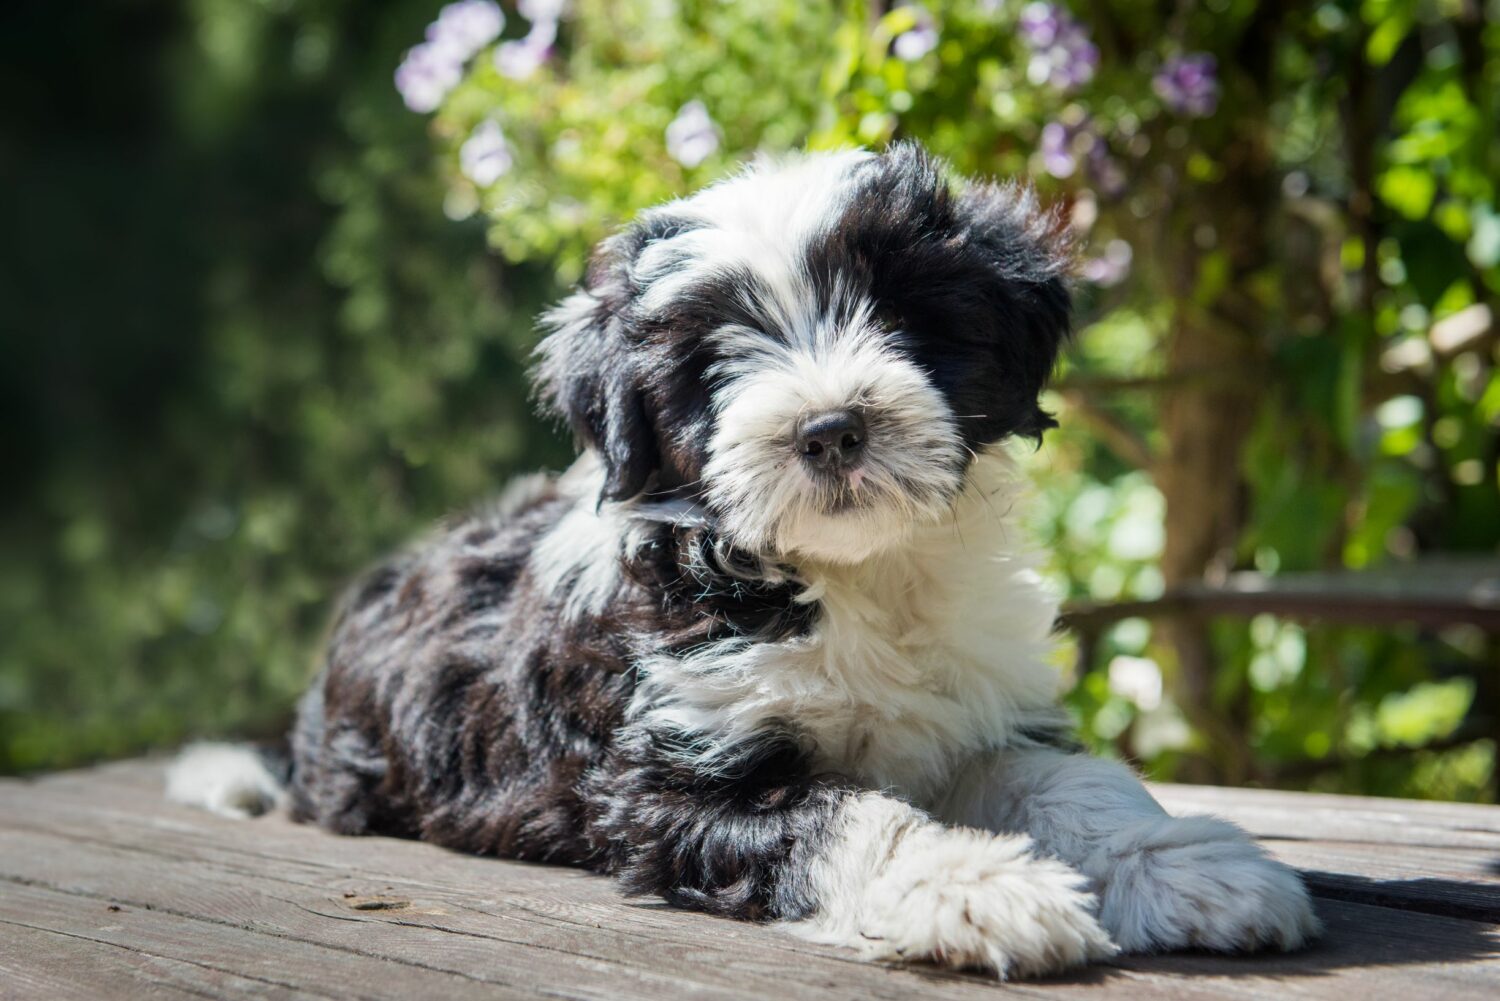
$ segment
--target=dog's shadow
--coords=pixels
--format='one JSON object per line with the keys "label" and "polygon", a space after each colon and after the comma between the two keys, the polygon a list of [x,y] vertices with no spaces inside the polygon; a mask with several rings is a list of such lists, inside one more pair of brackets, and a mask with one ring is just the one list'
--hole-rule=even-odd
{"label": "dog's shadow", "polygon": [[1288,978],[1328,976],[1343,970],[1420,965],[1460,965],[1500,958],[1500,885],[1439,879],[1381,880],[1346,874],[1309,871],[1302,874],[1315,896],[1315,908],[1325,927],[1324,935],[1309,947],[1295,953],[1230,956],[1193,952],[1120,958],[1103,976],[1138,974]]}
{"label": "dog's shadow", "polygon": [[[1380,880],[1347,874],[1306,871],[1301,872],[1314,897],[1315,910],[1325,926],[1323,935],[1308,947],[1293,953],[1262,952],[1242,955],[1190,951],[1128,956],[1027,983],[1064,986],[1117,985],[1157,982],[1166,993],[1169,981],[1186,977],[1278,980],[1334,976],[1344,970],[1454,965],[1500,960],[1500,884],[1466,882],[1442,879]],[[993,977],[921,964],[890,964],[934,980],[994,984]],[[639,901],[633,906],[672,911],[666,903]],[[790,948],[816,950],[820,947],[797,944]]]}
{"label": "dog's shadow", "polygon": [[[1500,885],[1429,878],[1406,880],[1379,880],[1345,874],[1303,872],[1326,930],[1319,940],[1298,952],[1233,955],[1191,951],[1130,956],[1035,982],[1039,985],[1118,985],[1156,980],[1163,982],[1182,977],[1205,978],[1224,977],[1277,980],[1331,976],[1345,970],[1422,965],[1456,965],[1500,959]],[[967,981],[986,979],[973,974],[929,969],[932,977]]]}

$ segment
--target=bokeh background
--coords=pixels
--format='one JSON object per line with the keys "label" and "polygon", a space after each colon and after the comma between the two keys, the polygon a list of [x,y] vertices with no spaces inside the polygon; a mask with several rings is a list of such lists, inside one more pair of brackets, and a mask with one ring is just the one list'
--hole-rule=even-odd
{"label": "bokeh background", "polygon": [[[591,243],[634,210],[718,178],[755,151],[920,139],[966,174],[1025,175],[1070,219],[1081,248],[1078,333],[1051,398],[1064,426],[1024,461],[1039,485],[1033,529],[1053,553],[1053,575],[1074,601],[1143,600],[1242,571],[1275,580],[1318,569],[1424,575],[1437,559],[1500,559],[1500,390],[1496,327],[1500,296],[1500,4],[1495,0],[1269,0],[890,3],[799,0],[473,0],[443,8],[434,0],[12,0],[0,15],[0,296],[4,350],[0,373],[0,773],[59,768],[217,734],[275,735],[312,670],[332,597],[351,573],[437,518],[495,493],[515,471],[565,465],[572,446],[531,414],[524,377],[536,311],[579,276]],[[1161,777],[1494,802],[1500,715],[1500,642],[1475,625],[1329,625],[1264,615],[1125,619],[1059,651],[1086,738]]]}

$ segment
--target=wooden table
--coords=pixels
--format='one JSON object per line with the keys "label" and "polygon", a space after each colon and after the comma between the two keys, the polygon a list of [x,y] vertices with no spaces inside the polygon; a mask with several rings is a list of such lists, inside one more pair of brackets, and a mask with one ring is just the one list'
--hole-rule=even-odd
{"label": "wooden table", "polygon": [[275,817],[236,823],[163,802],[160,763],[131,762],[26,781],[0,779],[0,998],[262,997],[399,998],[816,998],[1333,998],[1339,1001],[1500,998],[1500,808],[1171,786],[1156,791],[1173,812],[1211,812],[1234,819],[1262,837],[1273,852],[1305,871],[1329,933],[1320,946],[1293,956],[1227,957],[1188,954],[1128,958],[1063,979],[1002,985],[978,976],[861,964],[836,950],[804,944],[766,928],[679,911],[619,895],[608,880],[576,871],[458,855],[423,844],[378,838],[342,839]]}

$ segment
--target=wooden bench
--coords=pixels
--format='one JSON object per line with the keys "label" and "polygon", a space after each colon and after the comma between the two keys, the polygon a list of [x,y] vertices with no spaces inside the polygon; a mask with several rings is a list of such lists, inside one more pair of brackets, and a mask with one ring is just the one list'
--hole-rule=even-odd
{"label": "wooden bench", "polygon": [[671,909],[653,901],[623,898],[606,879],[571,870],[459,855],[412,841],[337,838],[275,817],[239,823],[167,804],[161,796],[161,763],[131,762],[30,780],[0,780],[0,998],[265,997],[392,998],[857,998],[1335,998],[1341,1001],[1500,998],[1500,808],[1179,786],[1155,789],[1172,812],[1211,812],[1240,822],[1307,877],[1328,930],[1323,943],[1292,956],[1223,957],[1192,954],[1128,958],[1063,979],[1009,984],[931,969],[872,966],[764,928]]}
{"label": "wooden bench", "polygon": [[1420,561],[1357,571],[1314,571],[1268,575],[1249,571],[1231,573],[1220,584],[1188,584],[1151,599],[1102,602],[1077,601],[1067,606],[1058,625],[1089,636],[1132,616],[1148,618],[1273,615],[1298,620],[1387,628],[1404,623],[1430,627],[1469,625],[1500,634],[1500,561],[1489,557],[1429,557]]}

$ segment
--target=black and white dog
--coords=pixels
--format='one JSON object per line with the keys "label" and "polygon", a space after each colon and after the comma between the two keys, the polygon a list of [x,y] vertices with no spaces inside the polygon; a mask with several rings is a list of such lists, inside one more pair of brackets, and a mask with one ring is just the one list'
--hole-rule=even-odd
{"label": "black and white dog", "polygon": [[[342,833],[410,836],[477,853],[580,865],[617,875],[628,890],[722,915],[782,922],[791,932],[865,953],[1024,976],[1054,971],[1128,950],[1298,948],[1319,930],[1302,882],[1230,823],[1167,816],[1126,767],[1074,753],[1049,656],[1056,607],[1014,525],[1021,489],[1003,444],[1052,426],[1037,399],[1068,329],[1067,261],[1055,225],[1022,187],[948,183],[942,167],[913,145],[881,153],[845,152],[762,162],[693,196],[651,211],[602,246],[584,285],[548,314],[535,377],[547,408],[568,421],[585,451],[566,474],[517,483],[492,509],[457,522],[360,582],[341,608],[322,673],[299,707],[289,792],[293,815]],[[224,812],[258,812],[283,795],[268,771],[246,752],[211,745],[188,751],[170,773],[170,795]]]}

